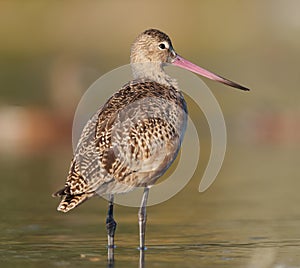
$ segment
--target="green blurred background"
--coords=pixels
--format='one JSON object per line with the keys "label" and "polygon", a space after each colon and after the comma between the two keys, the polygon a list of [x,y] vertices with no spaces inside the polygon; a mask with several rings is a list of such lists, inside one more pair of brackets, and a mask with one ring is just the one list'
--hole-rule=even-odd
{"label": "green blurred background", "polygon": [[[166,243],[190,245],[188,240],[180,239],[191,233],[201,234],[201,238],[189,237],[193,243],[207,243],[224,241],[241,245],[256,237],[261,238],[255,247],[271,249],[267,254],[272,263],[298,263],[300,257],[295,253],[299,248],[299,175],[300,123],[299,92],[300,34],[300,2],[295,0],[255,1],[236,0],[184,1],[102,1],[0,1],[0,152],[1,184],[0,191],[2,246],[0,253],[10,266],[32,258],[34,263],[52,265],[51,258],[58,262],[61,256],[60,248],[64,241],[69,241],[78,237],[84,241],[90,239],[90,245],[101,246],[105,241],[104,223],[106,203],[95,198],[68,215],[61,215],[55,211],[58,200],[51,199],[51,193],[63,185],[72,155],[71,133],[72,121],[77,104],[85,91],[100,76],[117,67],[129,63],[130,45],[138,34],[148,28],[157,28],[167,33],[172,39],[174,48],[179,54],[203,67],[251,88],[251,92],[242,92],[205,80],[216,97],[224,113],[228,134],[227,154],[221,171],[214,185],[204,194],[198,193],[197,189],[209,156],[209,133],[203,114],[191,105],[190,110],[201,129],[202,153],[200,163],[193,179],[183,191],[166,203],[150,208],[149,244],[153,246]],[[136,209],[117,207],[121,248],[137,244]],[[62,248],[72,255],[66,262],[70,264],[80,260],[81,253],[93,252],[95,262],[106,257],[94,248],[78,247],[77,239],[70,247]],[[254,249],[244,248],[243,253],[232,251],[234,256],[228,267],[232,267],[256,261]],[[217,265],[215,251],[219,247],[211,249],[211,259],[191,254],[192,259],[187,259],[187,263],[194,261]],[[185,218],[194,225],[180,236],[186,225]],[[46,260],[34,254],[40,250],[42,255],[52,251]],[[290,247],[283,252],[276,249],[284,246]],[[126,266],[131,261],[120,256]],[[181,261],[175,258],[176,263],[167,263],[172,267]],[[152,262],[161,263],[158,257]],[[105,101],[99,99],[99,106]],[[222,261],[220,267],[226,266]],[[214,225],[221,222],[225,225]]]}

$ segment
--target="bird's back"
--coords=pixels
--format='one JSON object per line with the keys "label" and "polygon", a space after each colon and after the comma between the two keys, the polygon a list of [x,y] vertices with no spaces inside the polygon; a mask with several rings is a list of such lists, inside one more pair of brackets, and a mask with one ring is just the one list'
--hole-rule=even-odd
{"label": "bird's back", "polygon": [[84,128],[77,146],[64,189],[55,194],[63,197],[58,210],[66,212],[75,207],[96,193],[100,195],[120,193],[129,191],[136,187],[142,187],[152,185],[168,168],[176,157],[186,128],[187,114],[186,104],[180,91],[171,86],[163,85],[153,81],[139,79],[132,81],[124,86],[110,98],[88,122]]}

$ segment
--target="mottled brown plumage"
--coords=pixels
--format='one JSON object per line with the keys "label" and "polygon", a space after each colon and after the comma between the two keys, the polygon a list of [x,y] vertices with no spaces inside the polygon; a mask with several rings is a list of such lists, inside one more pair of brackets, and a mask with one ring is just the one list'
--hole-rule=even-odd
{"label": "mottled brown plumage", "polygon": [[144,249],[144,243],[146,216],[146,205],[149,187],[167,170],[177,156],[186,129],[187,115],[187,107],[181,91],[178,89],[176,81],[167,75],[162,67],[167,63],[182,67],[217,81],[245,90],[245,88],[233,82],[209,72],[187,61],[175,53],[170,38],[159,30],[150,29],[139,35],[131,47],[131,63],[134,79],[126,84],[110,98],[106,102],[87,123],[83,130],[75,152],[64,188],[53,194],[62,198],[57,210],[67,212],[96,194],[101,195],[110,194],[110,204],[107,219],[108,245],[112,248],[116,223],[113,218],[113,195],[130,191],[135,187],[146,187],[139,213],[140,233],[140,248]]}
{"label": "mottled brown plumage", "polygon": [[64,196],[57,210],[66,212],[95,194],[112,194],[126,192],[136,187],[143,187],[153,185],[158,178],[166,171],[177,155],[185,128],[187,111],[186,104],[180,91],[173,87],[161,85],[154,81],[139,79],[127,84],[110,98],[87,124],[83,131],[70,167],[70,171],[64,189],[59,191],[55,195]]}

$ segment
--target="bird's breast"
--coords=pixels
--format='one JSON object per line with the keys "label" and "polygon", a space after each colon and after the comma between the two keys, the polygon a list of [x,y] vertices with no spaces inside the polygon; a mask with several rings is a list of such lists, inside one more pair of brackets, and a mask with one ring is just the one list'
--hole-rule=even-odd
{"label": "bird's breast", "polygon": [[98,171],[99,180],[95,183],[95,171],[93,180],[89,179],[89,170],[85,170],[85,174],[86,180],[97,185],[99,192],[107,186],[109,181],[110,192],[122,192],[130,188],[122,187],[126,185],[129,187],[151,185],[166,171],[177,156],[184,134],[186,128],[187,116],[186,104],[181,92],[170,86],[161,85],[152,81],[134,81],[129,83],[111,97],[102,107],[98,114],[97,120],[90,127],[86,126],[89,130],[94,129],[93,139],[89,139],[85,141],[81,138],[81,143],[85,145],[84,155],[76,159],[85,159],[84,164],[88,162],[85,156],[96,158],[90,162],[98,163],[98,168],[92,169]]}

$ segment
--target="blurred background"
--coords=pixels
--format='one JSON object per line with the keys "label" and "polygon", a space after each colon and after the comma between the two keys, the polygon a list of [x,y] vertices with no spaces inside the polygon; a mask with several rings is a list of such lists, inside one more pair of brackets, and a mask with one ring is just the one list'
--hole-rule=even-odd
{"label": "blurred background", "polygon": [[[0,1],[0,181],[1,229],[3,241],[1,255],[8,264],[20,263],[27,259],[40,264],[44,262],[51,266],[61,261],[61,249],[63,241],[74,241],[63,249],[70,255],[62,266],[85,260],[80,254],[93,252],[92,263],[105,259],[105,254],[101,254],[95,249],[106,244],[104,226],[106,202],[94,198],[67,216],[56,212],[57,200],[51,198],[51,193],[63,186],[72,155],[72,120],[79,100],[90,85],[103,74],[117,67],[129,63],[130,46],[138,34],[148,28],[159,28],[171,37],[175,50],[182,56],[203,67],[251,88],[251,92],[241,92],[204,79],[219,102],[224,114],[228,133],[227,154],[221,171],[216,181],[209,190],[202,194],[197,191],[199,183],[209,157],[210,135],[205,119],[200,110],[190,104],[190,111],[201,132],[201,159],[194,177],[185,189],[166,203],[149,208],[149,243],[154,249],[159,244],[169,245],[207,243],[219,243],[220,247],[206,249],[206,258],[193,252],[185,262],[190,263],[196,261],[223,267],[257,262],[257,253],[254,248],[267,248],[268,264],[285,263],[289,268],[299,261],[300,234],[298,229],[300,217],[299,204],[300,95],[299,85],[300,39],[300,2],[295,0],[258,1],[219,0],[183,1],[100,1]],[[117,207],[121,248],[137,244],[136,209]],[[232,245],[230,253],[224,251],[222,242],[242,247],[242,253]],[[120,254],[120,266],[124,263],[124,267],[133,261]],[[168,262],[164,267],[177,265],[183,260],[175,258],[174,263]],[[162,263],[157,256],[149,261]],[[186,227],[185,219],[189,219],[190,228]],[[253,242],[253,248],[242,246]],[[98,100],[100,105],[106,100]]]}

